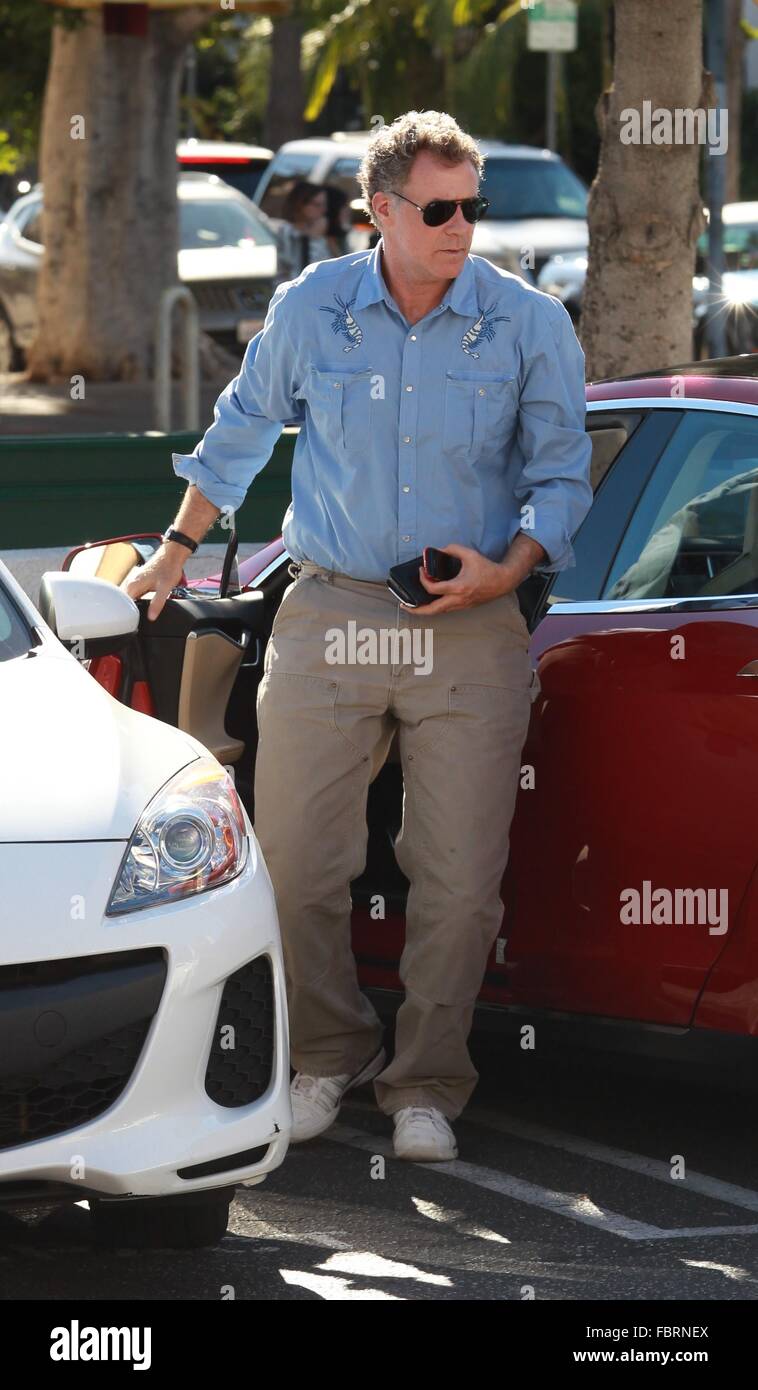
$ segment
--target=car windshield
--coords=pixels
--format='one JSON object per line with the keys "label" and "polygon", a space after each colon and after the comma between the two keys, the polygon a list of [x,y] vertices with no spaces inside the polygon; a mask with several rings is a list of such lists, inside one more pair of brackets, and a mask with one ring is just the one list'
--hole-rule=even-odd
{"label": "car windshield", "polygon": [[0,582],[0,663],[26,654],[34,644],[34,636]]}
{"label": "car windshield", "polygon": [[289,193],[298,181],[307,180],[315,167],[318,159],[317,154],[291,153],[279,154],[274,158],[261,182],[266,184],[258,200],[264,212],[271,217],[280,218],[283,206]]}
{"label": "car windshield", "polygon": [[[749,224],[725,225],[723,229],[723,246],[727,271],[753,270],[758,269],[758,224]],[[698,239],[697,250],[699,257],[706,258],[708,253],[708,233],[706,232]]]}
{"label": "car windshield", "polygon": [[580,180],[563,164],[555,160],[537,159],[513,159],[491,156],[486,159],[484,176],[480,188],[481,193],[490,200],[487,219],[506,220],[560,217],[584,219],[587,213],[587,192]]}
{"label": "car windshield", "polygon": [[232,247],[275,246],[275,238],[259,219],[243,204],[230,196],[229,200],[220,198],[181,200],[179,205],[180,219],[179,245],[181,250]]}

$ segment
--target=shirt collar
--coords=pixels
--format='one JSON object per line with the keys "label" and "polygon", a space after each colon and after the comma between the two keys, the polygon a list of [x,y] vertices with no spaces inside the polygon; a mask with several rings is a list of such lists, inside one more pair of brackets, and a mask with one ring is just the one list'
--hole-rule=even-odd
{"label": "shirt collar", "polygon": [[[356,294],[353,307],[357,310],[383,299],[392,307],[396,307],[382,274],[381,261],[382,238],[381,237],[368,256]],[[457,314],[467,317],[479,314],[473,259],[468,255],[462,269],[451,285],[440,303],[439,308],[449,307]]]}

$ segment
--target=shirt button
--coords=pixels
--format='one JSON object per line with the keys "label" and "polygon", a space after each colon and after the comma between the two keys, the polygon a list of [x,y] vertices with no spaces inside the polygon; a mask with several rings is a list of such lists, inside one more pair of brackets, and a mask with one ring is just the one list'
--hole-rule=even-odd
{"label": "shirt button", "polygon": [[478,393],[482,397],[485,393],[485,389],[483,388],[479,388]]}
{"label": "shirt button", "polygon": [[403,438],[403,442],[407,443],[411,442],[411,437],[409,436],[404,436]]}
{"label": "shirt button", "polygon": [[411,540],[410,536],[406,535],[402,537],[402,541],[407,542]]}
{"label": "shirt button", "polygon": [[410,337],[411,341],[416,341],[417,335],[413,334],[411,334]]}
{"label": "shirt button", "polygon": [[408,493],[410,492],[410,488],[407,484],[403,486],[403,491],[404,493]]}
{"label": "shirt button", "polygon": [[338,389],[341,387],[341,383],[338,381],[334,381],[336,382],[333,382],[334,387]]}
{"label": "shirt button", "polygon": [[412,385],[406,385],[405,389],[408,392],[412,391],[413,389]]}

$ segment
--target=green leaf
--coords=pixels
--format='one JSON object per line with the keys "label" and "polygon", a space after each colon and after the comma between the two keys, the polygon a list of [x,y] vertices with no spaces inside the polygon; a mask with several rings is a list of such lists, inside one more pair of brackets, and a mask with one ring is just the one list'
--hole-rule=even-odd
{"label": "green leaf", "polygon": [[5,130],[0,129],[0,174],[11,174],[16,173],[21,163],[20,153],[10,141],[9,133]]}
{"label": "green leaf", "polygon": [[309,121],[315,120],[322,110],[335,82],[339,66],[340,56],[340,44],[334,35],[328,42],[322,54],[316,69],[304,113],[304,120]]}

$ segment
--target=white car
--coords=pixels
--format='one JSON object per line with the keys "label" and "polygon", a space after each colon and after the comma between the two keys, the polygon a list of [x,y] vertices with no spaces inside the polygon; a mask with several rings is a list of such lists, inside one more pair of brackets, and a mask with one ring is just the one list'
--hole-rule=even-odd
{"label": "white car", "polygon": [[[275,232],[269,220],[251,200],[215,175],[180,173],[177,178],[178,218],[177,279],[191,290],[198,305],[200,328],[223,347],[239,357],[248,341],[262,328],[277,279],[277,248]],[[43,257],[43,190],[38,184],[31,192],[20,197],[0,220],[0,372],[20,369],[37,331],[37,280]]]}
{"label": "white car", "polygon": [[89,1202],[96,1237],[111,1244],[209,1245],[223,1236],[235,1184],[257,1184],[284,1160],[291,1128],[289,1051],[285,983],[273,889],[251,825],[228,771],[195,737],[117,702],[70,652],[114,650],[137,629],[140,610],[121,588],[103,579],[56,572],[43,576],[39,602],[47,622],[0,561],[0,768],[0,1203]]}

